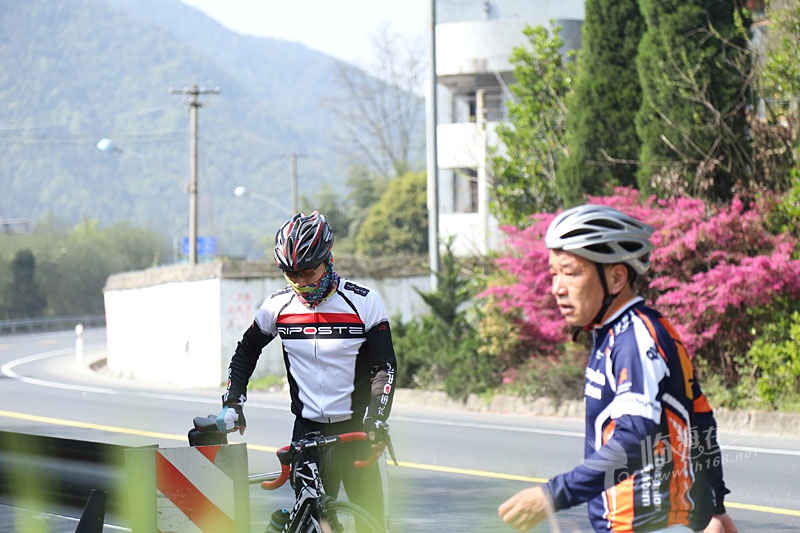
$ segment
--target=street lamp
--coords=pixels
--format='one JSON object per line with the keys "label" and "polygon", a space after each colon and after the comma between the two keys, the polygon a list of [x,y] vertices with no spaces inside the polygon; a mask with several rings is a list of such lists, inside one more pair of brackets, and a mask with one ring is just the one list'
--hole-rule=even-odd
{"label": "street lamp", "polygon": [[129,156],[145,162],[154,166],[181,184],[184,188],[185,191],[187,187],[187,181],[179,175],[163,167],[143,154],[127,149],[120,148],[111,138],[102,138],[96,145],[97,149],[103,152],[115,152],[125,156]]}
{"label": "street lamp", "polygon": [[234,195],[238,197],[246,196],[249,197],[267,202],[271,204],[282,212],[290,216],[294,214],[286,206],[266,195],[248,190],[246,187],[239,185],[234,190]]}
{"label": "street lamp", "polygon": [[140,153],[124,148],[119,147],[111,138],[102,138],[96,145],[97,149],[103,152],[115,152],[123,156],[128,156],[145,162],[156,167],[170,177],[180,183],[185,193],[189,191],[189,184],[187,180],[181,176],[165,168],[146,156]]}

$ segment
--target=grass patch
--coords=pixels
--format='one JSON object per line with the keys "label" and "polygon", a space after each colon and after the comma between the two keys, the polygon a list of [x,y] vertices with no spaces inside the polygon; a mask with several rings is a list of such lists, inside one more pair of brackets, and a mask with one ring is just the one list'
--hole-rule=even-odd
{"label": "grass patch", "polygon": [[288,382],[285,376],[281,375],[268,375],[260,378],[252,379],[248,385],[248,391],[278,391],[283,389]]}

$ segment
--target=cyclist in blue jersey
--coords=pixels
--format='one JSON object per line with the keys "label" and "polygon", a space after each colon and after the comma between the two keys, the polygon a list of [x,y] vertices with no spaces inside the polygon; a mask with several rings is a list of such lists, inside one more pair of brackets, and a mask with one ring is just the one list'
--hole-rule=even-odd
{"label": "cyclist in blue jersey", "polygon": [[582,205],[562,212],[551,222],[545,237],[552,280],[551,292],[567,324],[590,331],[593,342],[585,373],[586,438],[583,463],[568,472],[553,477],[545,485],[524,489],[499,506],[500,518],[518,530],[528,530],[553,512],[587,502],[589,518],[595,531],[688,533],[698,531],[735,533],[737,527],[725,512],[724,497],[729,491],[724,484],[714,415],[695,377],[692,361],[676,332],[665,318],[644,303],[634,290],[635,279],[647,271],[653,246],[648,239],[655,229],[608,206]]}
{"label": "cyclist in blue jersey", "polygon": [[[228,369],[228,382],[217,424],[220,430],[246,429],[243,407],[247,398],[247,386],[263,348],[275,338],[280,336],[291,397],[291,410],[295,417],[292,440],[296,441],[314,430],[331,435],[355,431],[366,431],[373,434],[388,430],[385,423],[390,414],[394,392],[396,361],[386,309],[380,296],[374,290],[339,276],[333,268],[332,250],[334,235],[324,215],[315,211],[310,214],[298,213],[280,227],[275,236],[274,257],[288,284],[268,297],[257,312],[254,321],[238,343]],[[327,494],[336,497],[342,483],[350,500],[368,510],[382,524],[384,517],[383,491],[378,467],[353,468],[353,460],[367,458],[371,451],[369,443],[360,442],[338,447],[326,463],[323,480]]]}

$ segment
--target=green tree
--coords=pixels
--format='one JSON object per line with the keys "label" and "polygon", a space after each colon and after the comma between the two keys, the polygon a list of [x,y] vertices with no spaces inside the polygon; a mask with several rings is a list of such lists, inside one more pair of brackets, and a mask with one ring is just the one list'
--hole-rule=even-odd
{"label": "green tree", "polygon": [[637,179],[640,190],[653,191],[662,196],[686,193],[715,201],[731,199],[738,181],[752,179],[749,143],[746,138],[746,108],[752,70],[747,45],[749,14],[734,2],[711,0],[640,0],[640,8],[647,25],[641,41],[636,63],[642,90],[642,104],[636,116],[636,127],[642,142]]}
{"label": "green tree", "polygon": [[[350,168],[346,182],[348,190],[345,201],[350,224],[348,232],[351,237],[357,235],[372,207],[378,202],[390,183],[391,178],[374,173],[366,166],[357,165]],[[350,247],[355,250],[355,243]]]}
{"label": "green tree", "polygon": [[644,25],[637,0],[586,0],[581,49],[578,54],[578,71],[573,94],[568,101],[567,136],[567,151],[557,169],[556,177],[558,189],[566,204],[579,204],[585,195],[609,194],[615,186],[636,186],[636,166],[632,163],[638,158],[640,143],[635,127],[633,110],[639,109],[641,102],[641,92],[635,60]]}
{"label": "green tree", "polygon": [[350,218],[345,201],[339,193],[334,188],[327,184],[323,184],[310,199],[303,197],[301,204],[308,207],[304,209],[307,213],[316,209],[325,216],[334,232],[337,243],[337,249],[341,243],[341,239],[345,239],[349,235],[350,222]]}
{"label": "green tree", "polygon": [[[800,96],[800,66],[797,60],[800,55],[800,3],[795,0],[781,1],[773,1],[769,3],[768,17],[769,21],[769,32],[765,35],[766,41],[764,47],[764,63],[761,78],[762,89],[766,95],[779,98],[777,102],[766,102],[766,104],[775,103],[784,106],[789,103],[788,98]],[[781,111],[787,108],[781,107]]]}
{"label": "green tree", "polygon": [[30,249],[24,249],[17,252],[10,264],[10,279],[4,291],[7,308],[6,313],[9,318],[32,318],[41,316],[46,306],[46,297],[37,279],[36,260]]}
{"label": "green tree", "polygon": [[355,253],[355,238],[364,222],[370,210],[378,201],[388,186],[390,179],[373,173],[368,167],[360,165],[352,165],[349,170],[346,182],[347,192],[343,194],[326,184],[324,185],[309,198],[302,196],[301,205],[308,206],[306,210],[318,210],[327,217],[335,234],[336,242],[336,248],[339,253]]}
{"label": "green tree", "polygon": [[[32,234],[9,236],[0,240],[0,258],[23,256],[26,250],[30,253],[35,265],[35,281],[46,296],[46,307],[40,310],[40,315],[51,316],[61,316],[87,314],[102,314],[104,310],[102,290],[109,275],[123,271],[138,270],[160,264],[169,256],[169,244],[157,233],[121,223],[107,228],[99,228],[95,220],[84,220],[79,226],[65,229],[64,224],[55,221],[39,224]],[[24,285],[14,280],[13,274],[2,269],[0,275],[3,284],[0,288],[0,299],[7,309],[13,297],[9,293]],[[19,264],[34,267],[26,259]]]}
{"label": "green tree", "polygon": [[105,311],[102,290],[109,275],[119,272],[142,269],[160,264],[166,256],[166,242],[155,233],[123,223],[106,228],[100,228],[96,221],[87,219],[67,232],[54,226],[37,228],[35,236],[40,243],[36,253],[42,260],[43,277],[48,296],[48,314],[59,316],[77,314],[101,314]]}
{"label": "green tree", "polygon": [[756,93],[759,99],[756,111],[751,118],[751,132],[753,140],[754,165],[761,185],[765,188],[780,192],[795,188],[794,193],[789,194],[796,200],[800,182],[798,178],[798,140],[797,133],[799,116],[797,102],[800,95],[800,67],[797,60],[800,55],[800,1],[770,1],[768,12],[769,25],[765,31],[759,33],[754,41],[761,43],[756,82]]}
{"label": "green tree", "polygon": [[800,404],[800,394],[797,390],[796,384],[800,381],[800,312],[794,311],[777,317],[776,322],[767,325],[762,334],[754,343],[750,349],[748,355],[750,361],[757,369],[756,387],[763,400],[769,403],[770,407],[778,409],[788,407],[793,403],[795,408]]}
{"label": "green tree", "polygon": [[370,210],[356,236],[356,250],[359,255],[376,256],[399,254],[420,254],[428,251],[427,181],[424,172],[417,173],[408,172],[403,175],[393,179],[379,200]]}
{"label": "green tree", "polygon": [[417,291],[428,307],[430,312],[407,323],[393,322],[397,325],[393,330],[400,371],[399,386],[414,387],[435,390],[444,390],[451,397],[462,399],[472,393],[483,393],[496,387],[500,382],[500,368],[492,356],[479,350],[484,341],[478,333],[477,325],[481,319],[476,308],[468,304],[483,286],[484,277],[469,271],[465,265],[453,255],[450,241],[445,244],[441,259],[441,269],[436,274],[436,290],[428,292]]}
{"label": "green tree", "polygon": [[551,27],[550,33],[544,26],[527,27],[523,31],[531,46],[516,47],[511,56],[516,83],[510,88],[516,99],[508,104],[508,121],[499,125],[496,130],[506,152],[495,147],[491,165],[491,178],[492,196],[490,210],[500,223],[521,226],[529,225],[528,217],[530,213],[552,210],[562,204],[555,183],[558,158],[565,148],[565,135],[566,99],[570,93],[575,70],[574,53],[563,53],[564,44],[559,26]]}
{"label": "green tree", "polygon": [[[776,233],[782,233],[787,232],[800,239],[800,169],[795,169],[792,174],[794,181],[792,188],[783,196],[783,200],[777,205],[772,215],[770,222],[770,230]],[[800,248],[795,251],[795,257],[800,258]]]}

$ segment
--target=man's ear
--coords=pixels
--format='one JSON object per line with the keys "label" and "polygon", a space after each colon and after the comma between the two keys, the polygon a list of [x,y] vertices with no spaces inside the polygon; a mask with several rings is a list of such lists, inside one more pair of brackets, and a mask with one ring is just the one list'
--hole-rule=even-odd
{"label": "man's ear", "polygon": [[609,266],[606,271],[606,275],[609,291],[612,294],[617,294],[622,291],[629,282],[629,275],[627,267],[624,264],[618,263]]}

